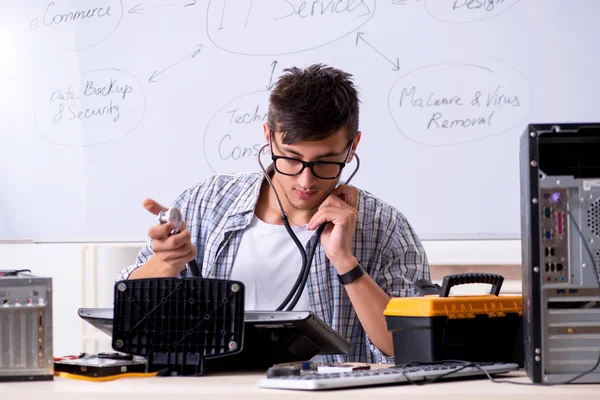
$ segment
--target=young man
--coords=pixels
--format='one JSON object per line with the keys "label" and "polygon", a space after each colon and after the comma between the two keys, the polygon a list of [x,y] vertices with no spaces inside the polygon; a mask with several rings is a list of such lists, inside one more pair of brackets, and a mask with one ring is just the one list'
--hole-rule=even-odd
{"label": "young man", "polygon": [[[350,74],[322,65],[314,65],[305,69],[291,68],[280,78],[270,96],[268,123],[264,123],[264,134],[273,162],[268,171],[293,231],[306,249],[317,245],[306,287],[294,310],[310,310],[352,343],[347,356],[337,356],[326,361],[393,362],[392,335],[387,329],[383,312],[391,297],[418,295],[409,283],[422,279],[430,279],[429,267],[424,249],[408,222],[397,210],[367,192],[351,186],[337,186],[343,167],[353,168],[352,159],[361,138],[358,128],[359,99]],[[177,234],[169,235],[175,227],[170,224],[152,226],[149,230],[150,241],[141,251],[135,264],[122,271],[120,279],[191,275],[185,264],[195,258],[205,278],[242,280],[246,289],[245,309],[275,310],[287,295],[297,278],[302,262],[300,253],[284,226],[274,193],[262,172],[254,173],[213,176],[185,191],[175,202],[185,216],[185,224]],[[145,208],[155,215],[165,208],[149,199],[144,202]],[[315,232],[321,223],[326,225],[318,241]]]}

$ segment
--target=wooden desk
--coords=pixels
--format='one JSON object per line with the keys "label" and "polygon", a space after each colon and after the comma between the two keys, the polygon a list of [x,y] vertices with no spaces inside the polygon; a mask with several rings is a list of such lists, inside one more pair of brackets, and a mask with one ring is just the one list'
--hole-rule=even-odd
{"label": "wooden desk", "polygon": [[[571,398],[579,400],[600,400],[600,385],[570,385],[550,387],[498,384],[485,380],[476,380],[434,383],[423,386],[401,385],[321,392],[287,391],[256,388],[256,383],[265,374],[223,374],[210,376],[187,378],[177,377],[127,378],[106,382],[92,382],[58,378],[53,381],[39,382],[0,383],[0,400],[42,399],[47,400],[107,400],[128,399],[161,400],[252,399],[277,398],[304,398],[308,397],[334,399],[392,399],[396,400],[421,399],[441,400],[456,399],[490,400],[501,399],[519,400],[530,399],[562,399]],[[505,375],[512,380],[523,382],[530,382],[522,371]]]}

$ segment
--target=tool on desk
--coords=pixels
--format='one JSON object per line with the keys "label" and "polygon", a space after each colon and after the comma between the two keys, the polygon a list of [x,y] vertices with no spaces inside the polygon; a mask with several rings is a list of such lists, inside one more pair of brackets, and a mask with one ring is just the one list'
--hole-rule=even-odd
{"label": "tool on desk", "polygon": [[345,372],[369,370],[371,368],[370,364],[364,363],[354,363],[350,362],[338,363],[317,363],[310,361],[301,361],[299,362],[276,364],[267,370],[267,378],[272,378],[288,376],[299,376],[315,374],[327,374]]}
{"label": "tool on desk", "polygon": [[[434,362],[442,360],[466,360],[472,362],[507,362],[523,365],[522,315],[522,295],[499,295],[504,279],[501,275],[484,273],[452,274],[445,276],[439,288],[431,283],[421,282],[416,288],[425,292],[422,297],[399,297],[391,299],[384,312],[388,330],[392,332],[393,340],[395,364],[400,365],[412,362]],[[491,284],[490,294],[471,296],[449,296],[451,288],[464,284]]]}
{"label": "tool on desk", "polygon": [[346,362],[344,363],[329,363],[319,364],[317,367],[317,373],[321,374],[334,373],[348,372],[357,371],[364,371],[372,369],[369,363],[360,363]]}
{"label": "tool on desk", "polygon": [[267,377],[270,378],[286,376],[297,376],[309,374],[316,373],[316,365],[311,361],[298,361],[300,362],[283,363],[274,365],[267,370]]}
{"label": "tool on desk", "polygon": [[54,359],[54,372],[56,376],[67,378],[94,381],[103,381],[112,380],[125,377],[150,377],[158,374],[155,372],[147,372],[147,363],[145,359],[128,354],[116,353],[106,353],[90,354],[82,353],[76,357],[72,355],[60,357]]}
{"label": "tool on desk", "polygon": [[[175,207],[171,207],[167,210],[162,210],[158,213],[157,218],[160,224],[171,223],[176,227],[171,233],[171,235],[179,233],[180,228],[183,221],[183,217],[180,210]],[[195,259],[188,262],[188,266],[189,266],[193,276],[196,277],[202,278],[202,273]]]}

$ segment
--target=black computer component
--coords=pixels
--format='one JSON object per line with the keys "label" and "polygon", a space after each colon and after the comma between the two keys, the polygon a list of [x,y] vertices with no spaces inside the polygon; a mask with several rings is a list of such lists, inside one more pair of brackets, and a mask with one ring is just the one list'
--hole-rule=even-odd
{"label": "black computer component", "polygon": [[350,348],[350,343],[310,311],[277,311],[243,310],[244,285],[240,282],[225,280],[194,278],[158,278],[116,282],[115,288],[115,309],[95,308],[79,308],[79,316],[112,337],[112,348],[120,352],[142,356],[148,360],[149,370],[171,375],[201,375],[206,372],[252,370],[265,371],[274,364],[309,360],[317,355],[346,354]]}
{"label": "black computer component", "polygon": [[346,354],[350,348],[350,344],[345,338],[335,331],[313,313],[309,311],[245,311],[244,349],[239,353],[226,358],[208,360],[207,367],[209,371],[230,371],[234,370],[257,371],[264,372],[275,364],[298,362],[309,360],[318,355]]}
{"label": "black computer component", "polygon": [[244,288],[243,283],[229,280],[190,278],[152,278],[116,282],[114,292],[114,317],[112,337],[112,347],[119,352],[141,356],[147,359],[149,372],[158,372],[162,375],[177,375],[184,376],[204,374],[206,359],[226,357],[240,352],[244,341]]}
{"label": "black computer component", "polygon": [[600,382],[600,287],[599,283],[600,267],[600,123],[578,124],[530,124],[522,135],[520,145],[521,223],[523,281],[523,309],[525,366],[528,374],[535,383],[580,382]]}
{"label": "black computer component", "polygon": [[[246,364],[236,364],[235,369],[265,369],[276,363],[290,362],[309,359],[317,355],[346,354],[350,348],[350,343],[311,311],[267,311],[247,310],[244,314],[245,325],[244,330],[244,342],[248,343],[237,356],[227,356],[227,362],[238,356],[247,360]],[[79,316],[99,330],[112,337],[113,333],[113,316],[114,312],[112,308],[80,308],[78,312]],[[259,353],[255,359],[251,354],[257,352]]]}

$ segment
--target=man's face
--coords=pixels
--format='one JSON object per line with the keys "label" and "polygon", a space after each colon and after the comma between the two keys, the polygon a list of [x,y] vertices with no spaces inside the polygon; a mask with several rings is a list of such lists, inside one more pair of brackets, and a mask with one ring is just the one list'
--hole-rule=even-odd
{"label": "man's face", "polygon": [[[340,179],[341,175],[334,179],[322,179],[314,175],[311,169],[307,167],[297,176],[288,176],[281,173],[275,172],[274,179],[279,189],[293,208],[307,211],[316,209],[335,188]],[[288,145],[282,143],[282,134],[278,132],[272,134],[272,145],[273,155],[298,159],[308,162],[322,161],[337,162],[350,161],[346,159],[350,145],[345,127],[326,139],[319,141],[306,141]]]}

